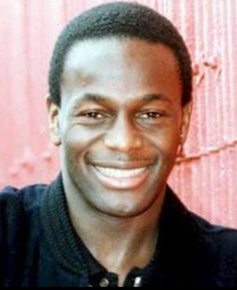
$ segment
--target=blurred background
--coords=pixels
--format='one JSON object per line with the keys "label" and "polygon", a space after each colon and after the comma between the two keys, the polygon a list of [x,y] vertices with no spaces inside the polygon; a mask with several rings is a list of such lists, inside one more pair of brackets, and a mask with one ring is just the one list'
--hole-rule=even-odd
{"label": "blurred background", "polygon": [[[215,223],[237,228],[237,67],[237,0],[147,0],[138,2],[146,4],[168,17],[178,28],[184,37],[192,54],[195,92],[194,93],[194,109],[191,128],[188,141],[185,149],[185,158],[179,161],[169,182],[183,201],[194,211]],[[36,183],[48,183],[55,179],[60,170],[58,149],[50,144],[45,97],[48,91],[47,79],[50,59],[56,39],[67,22],[72,18],[87,9],[99,4],[113,1],[79,0],[0,0],[0,153],[0,190],[7,185],[21,187]]]}

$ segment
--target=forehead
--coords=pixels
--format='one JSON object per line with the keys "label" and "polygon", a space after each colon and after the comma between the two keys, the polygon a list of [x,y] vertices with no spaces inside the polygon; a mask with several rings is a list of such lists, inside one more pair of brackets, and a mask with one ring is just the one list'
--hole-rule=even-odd
{"label": "forehead", "polygon": [[174,54],[169,48],[161,44],[153,44],[137,39],[131,39],[105,38],[107,39],[88,40],[75,44],[69,52],[66,58],[62,80],[62,97],[71,98],[87,93],[97,95],[103,95],[110,96],[120,101],[122,96],[124,100],[137,96],[152,95],[156,94],[169,96],[177,101],[181,101],[181,85],[179,73],[178,64]]}

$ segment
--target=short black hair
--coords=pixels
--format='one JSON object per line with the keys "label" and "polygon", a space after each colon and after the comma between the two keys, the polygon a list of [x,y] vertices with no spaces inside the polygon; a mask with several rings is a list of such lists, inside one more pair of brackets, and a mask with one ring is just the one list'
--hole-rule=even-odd
{"label": "short black hair", "polygon": [[123,2],[114,2],[112,3],[104,4],[88,10],[71,21],[62,32],[57,41],[52,58],[50,66],[49,79],[49,90],[52,101],[60,107],[61,103],[61,81],[64,69],[64,64],[67,54],[73,45],[83,40],[94,39],[99,39],[108,37],[129,38],[137,38],[152,43],[160,43],[169,47],[174,53],[178,61],[181,80],[183,87],[182,105],[184,106],[192,100],[192,63],[190,55],[186,45],[182,37],[178,31],[170,21],[152,9],[140,4]]}

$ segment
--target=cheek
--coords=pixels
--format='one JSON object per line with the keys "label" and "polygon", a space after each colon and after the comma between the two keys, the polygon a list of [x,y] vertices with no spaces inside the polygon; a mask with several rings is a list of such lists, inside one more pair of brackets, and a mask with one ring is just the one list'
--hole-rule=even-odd
{"label": "cheek", "polygon": [[166,134],[162,134],[156,143],[158,147],[160,159],[159,162],[160,181],[161,180],[165,183],[170,175],[175,165],[178,155],[179,142],[178,141],[179,135],[177,131],[173,131]]}
{"label": "cheek", "polygon": [[147,140],[158,150],[160,157],[167,160],[167,159],[172,160],[176,158],[177,156],[177,152],[179,147],[180,141],[180,131],[174,125],[173,127],[165,128],[157,131],[150,134],[146,135]]}
{"label": "cheek", "polygon": [[99,139],[100,139],[102,134],[99,133],[94,131],[94,130],[79,128],[79,126],[74,126],[67,130],[66,130],[64,135],[63,136],[63,147],[72,154],[76,156],[86,154],[88,149],[89,148]]}

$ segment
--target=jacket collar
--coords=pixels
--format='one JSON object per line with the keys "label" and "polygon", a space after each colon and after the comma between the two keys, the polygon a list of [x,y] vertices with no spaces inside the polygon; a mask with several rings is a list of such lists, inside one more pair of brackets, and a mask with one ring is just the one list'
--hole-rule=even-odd
{"label": "jacket collar", "polygon": [[[149,285],[153,281],[158,280],[160,285],[170,285],[176,279],[180,281],[183,276],[186,282],[195,279],[193,273],[205,267],[201,259],[205,250],[199,228],[191,214],[175,195],[169,187],[167,187],[166,197],[162,213],[160,225],[159,242],[153,259],[150,264],[144,270],[145,285]],[[41,221],[45,238],[54,257],[61,266],[76,274],[80,274],[85,277],[94,276],[107,272],[92,256],[75,232],[70,220],[61,173],[56,180],[45,191],[43,195],[41,210]],[[173,277],[173,281],[170,281],[170,277]]]}

